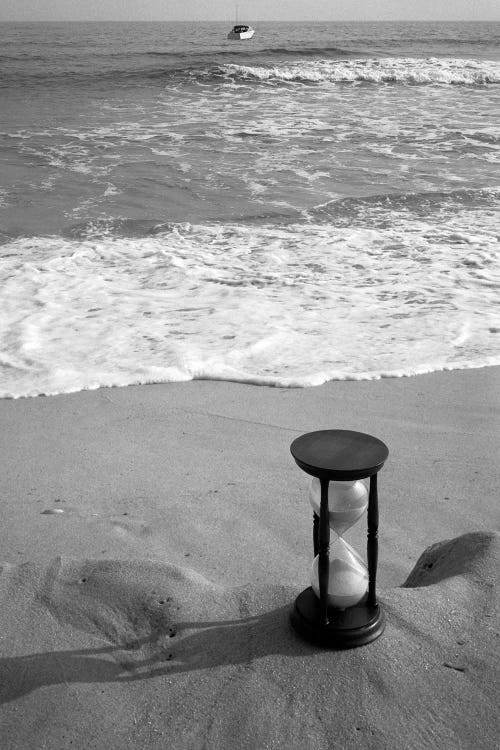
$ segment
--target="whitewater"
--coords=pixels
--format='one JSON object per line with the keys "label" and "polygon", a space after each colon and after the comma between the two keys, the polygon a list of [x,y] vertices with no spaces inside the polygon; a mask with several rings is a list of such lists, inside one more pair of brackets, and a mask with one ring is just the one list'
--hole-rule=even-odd
{"label": "whitewater", "polygon": [[255,38],[236,48],[225,40],[224,26],[210,23],[204,38],[192,40],[197,30],[182,24],[47,24],[6,24],[1,28],[0,83],[0,397],[38,396],[111,386],[208,378],[287,387],[309,387],[331,380],[410,376],[418,373],[500,364],[500,176],[500,61],[498,24],[368,24],[287,25],[286,45],[270,24],[255,25]]}

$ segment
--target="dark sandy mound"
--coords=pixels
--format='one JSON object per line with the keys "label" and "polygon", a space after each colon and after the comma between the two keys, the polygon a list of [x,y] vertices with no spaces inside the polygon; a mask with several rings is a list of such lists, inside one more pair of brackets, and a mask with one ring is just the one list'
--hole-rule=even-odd
{"label": "dark sandy mound", "polygon": [[464,576],[482,584],[494,586],[498,579],[500,552],[500,535],[495,533],[473,532],[453,539],[436,543],[426,549],[419,559],[403,586],[410,587],[428,586],[456,576]]}

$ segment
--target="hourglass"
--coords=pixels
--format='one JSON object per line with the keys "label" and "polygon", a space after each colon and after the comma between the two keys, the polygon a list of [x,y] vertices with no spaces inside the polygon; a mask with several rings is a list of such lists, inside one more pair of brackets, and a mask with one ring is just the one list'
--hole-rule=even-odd
{"label": "hourglass", "polygon": [[[319,645],[337,648],[347,648],[366,644],[380,636],[385,628],[384,614],[376,600],[376,574],[378,551],[378,514],[377,473],[382,467],[388,455],[388,450],[384,443],[370,435],[344,430],[325,430],[302,435],[291,444],[291,452],[298,466],[313,477],[309,497],[313,510],[313,536],[314,558],[311,577],[311,586],[298,596],[291,617],[292,626],[305,638]],[[359,521],[368,509],[367,566],[355,549],[343,538],[346,531]],[[336,534],[330,552],[330,529]],[[369,477],[369,491],[362,480]]]}

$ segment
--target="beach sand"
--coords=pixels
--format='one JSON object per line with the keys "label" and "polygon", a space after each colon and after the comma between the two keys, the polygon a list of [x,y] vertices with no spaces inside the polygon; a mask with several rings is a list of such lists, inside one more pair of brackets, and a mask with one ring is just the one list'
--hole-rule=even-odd
{"label": "beach sand", "polygon": [[[500,367],[367,382],[332,382],[318,388],[284,389],[208,381],[132,387],[0,402],[2,470],[0,481],[2,520],[0,527],[0,746],[6,750],[40,748],[118,748],[330,750],[334,748],[497,748],[499,735],[500,637],[498,579],[500,544],[498,529]],[[302,641],[290,627],[288,618],[295,596],[310,583],[312,512],[307,498],[309,479],[295,464],[288,449],[293,439],[304,432],[330,428],[357,430],[375,435],[389,445],[390,457],[379,475],[380,508],[378,593],[388,621],[384,635],[368,646],[346,651],[321,650]],[[357,550],[364,553],[366,526],[364,519],[345,535]]]}

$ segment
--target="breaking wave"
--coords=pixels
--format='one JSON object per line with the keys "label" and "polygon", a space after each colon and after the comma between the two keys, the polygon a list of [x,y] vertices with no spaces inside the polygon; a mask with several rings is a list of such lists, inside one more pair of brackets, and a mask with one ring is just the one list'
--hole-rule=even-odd
{"label": "breaking wave", "polygon": [[[35,85],[48,82],[70,84],[108,82],[155,81],[197,83],[223,82],[277,85],[282,84],[326,84],[347,83],[429,85],[455,85],[480,86],[500,83],[500,61],[447,58],[352,58],[349,53],[337,48],[317,49],[300,50],[271,49],[241,56],[232,52],[218,52],[212,56],[200,55],[198,61],[194,55],[185,56],[163,52],[141,54],[142,61],[129,59],[123,66],[113,62],[113,56],[105,60],[100,70],[55,69],[45,66],[26,74],[18,70],[10,74],[7,65],[0,83],[0,88],[15,84]],[[291,60],[274,62],[273,58],[287,53]],[[232,62],[224,62],[227,56],[232,58]],[[318,53],[329,56],[317,58]],[[254,66],[255,59],[262,63]]]}
{"label": "breaking wave", "polygon": [[220,74],[233,79],[271,83],[375,83],[473,85],[500,84],[500,62],[483,60],[466,60],[451,58],[430,58],[424,59],[402,58],[370,58],[366,59],[302,61],[275,66],[257,66],[228,64],[220,68]]}

